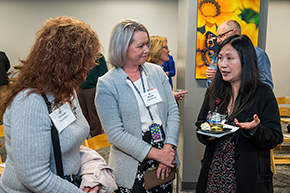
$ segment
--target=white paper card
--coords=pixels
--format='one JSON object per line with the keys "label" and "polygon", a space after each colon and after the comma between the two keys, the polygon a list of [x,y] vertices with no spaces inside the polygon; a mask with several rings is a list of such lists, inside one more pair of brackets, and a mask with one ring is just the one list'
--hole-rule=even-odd
{"label": "white paper card", "polygon": [[62,131],[70,124],[74,121],[76,120],[76,118],[73,113],[68,103],[65,103],[60,107],[56,109],[49,115],[51,118],[55,126],[59,133]]}
{"label": "white paper card", "polygon": [[149,91],[141,94],[141,95],[146,107],[147,107],[162,101],[162,100],[159,94],[157,89],[153,89]]}

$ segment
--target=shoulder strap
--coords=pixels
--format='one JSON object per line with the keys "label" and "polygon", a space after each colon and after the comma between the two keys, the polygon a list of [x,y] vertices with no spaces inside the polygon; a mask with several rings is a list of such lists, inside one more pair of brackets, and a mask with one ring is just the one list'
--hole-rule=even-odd
{"label": "shoulder strap", "polygon": [[[51,120],[52,124],[51,131],[51,135],[53,146],[53,150],[55,159],[57,174],[61,177],[63,178],[64,177],[63,170],[62,159],[60,145],[58,132],[54,125],[52,121]],[[46,97],[45,93],[41,93],[41,94],[45,101],[48,108],[48,112],[51,113],[52,111],[52,106],[50,102],[48,100],[47,95]]]}

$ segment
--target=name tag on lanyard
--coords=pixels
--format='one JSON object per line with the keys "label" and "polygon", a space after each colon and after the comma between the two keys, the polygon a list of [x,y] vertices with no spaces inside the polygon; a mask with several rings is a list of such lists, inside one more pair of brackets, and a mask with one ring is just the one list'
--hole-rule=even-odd
{"label": "name tag on lanyard", "polygon": [[62,131],[69,125],[76,120],[76,118],[73,113],[68,103],[65,103],[60,107],[56,109],[49,115],[53,122],[55,126],[59,133]]}
{"label": "name tag on lanyard", "polygon": [[141,94],[141,96],[144,102],[146,107],[148,107],[152,105],[156,104],[162,101],[162,100],[159,94],[157,89],[153,89],[151,90]]}

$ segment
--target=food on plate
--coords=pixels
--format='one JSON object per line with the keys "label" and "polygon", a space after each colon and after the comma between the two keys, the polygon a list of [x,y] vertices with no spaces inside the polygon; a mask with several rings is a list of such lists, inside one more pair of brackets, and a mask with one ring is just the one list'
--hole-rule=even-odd
{"label": "food on plate", "polygon": [[201,130],[206,131],[210,131],[211,129],[210,125],[208,124],[210,123],[205,122],[201,124]]}

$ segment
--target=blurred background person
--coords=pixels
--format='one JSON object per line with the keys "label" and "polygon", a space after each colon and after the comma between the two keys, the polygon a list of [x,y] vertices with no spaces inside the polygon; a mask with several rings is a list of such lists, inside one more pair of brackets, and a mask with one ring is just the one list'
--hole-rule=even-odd
{"label": "blurred background person", "polygon": [[[115,193],[126,192],[145,193],[143,176],[143,172],[152,167],[158,167],[157,173],[157,177],[162,179],[170,173],[174,162],[179,162],[175,157],[176,153],[175,148],[178,142],[179,122],[179,111],[166,75],[162,69],[154,64],[146,63],[146,60],[150,45],[150,39],[148,31],[143,24],[133,20],[125,19],[116,24],[112,31],[109,47],[109,62],[115,67],[99,79],[97,86],[97,91],[95,104],[103,127],[108,140],[112,144],[110,154],[109,164],[113,169],[119,189]],[[146,192],[172,192],[173,183],[171,182],[164,185],[153,188]],[[149,95],[155,97],[154,100],[147,100]]]}
{"label": "blurred background person", "polygon": [[232,134],[229,134],[221,138],[213,138],[205,135],[197,134],[198,140],[206,146],[202,162],[202,166],[197,184],[196,193],[224,191],[222,192],[245,192],[254,193],[258,192],[269,193],[273,192],[272,174],[270,162],[270,150],[274,148],[282,142],[283,138],[281,129],[279,111],[275,96],[271,88],[260,80],[255,49],[250,39],[245,35],[235,35],[228,38],[222,42],[217,52],[218,60],[218,69],[212,83],[208,88],[206,92],[204,101],[201,108],[196,125],[199,129],[202,123],[209,124],[206,122],[208,113],[216,111],[227,116],[226,123],[241,128]]}
{"label": "blurred background person", "polygon": [[[57,175],[56,166],[52,144],[51,134],[52,120],[49,115],[48,108],[44,99],[40,93],[44,93],[52,104],[54,109],[62,108],[66,103],[67,107],[67,112],[71,112],[72,116],[68,117],[74,121],[65,127],[56,127],[59,131],[59,137],[64,175],[73,174],[78,174],[81,163],[80,146],[89,134],[89,126],[81,111],[75,92],[78,88],[80,83],[84,81],[88,72],[95,66],[95,57],[100,50],[100,43],[97,35],[88,24],[74,18],[64,16],[50,19],[49,19],[36,34],[36,40],[30,51],[20,72],[15,81],[4,95],[1,101],[0,117],[3,117],[6,148],[7,152],[6,167],[0,178],[0,192],[40,192],[44,193],[59,192],[84,192],[73,184]],[[91,187],[91,184],[84,184],[90,189],[86,191],[98,191],[98,186]]]}
{"label": "blurred background person", "polygon": [[[7,89],[9,81],[8,76],[8,74],[7,73],[10,68],[10,62],[8,58],[5,53],[5,52],[0,51],[0,102],[1,100],[1,96]],[[2,118],[0,118],[0,124],[2,124]]]}
{"label": "blurred background person", "polygon": [[164,72],[165,72],[169,79],[169,83],[170,83],[172,90],[173,88],[172,77],[174,77],[176,73],[175,67],[175,63],[173,59],[173,56],[171,55],[169,55],[169,60],[164,62],[162,65],[163,67]]}
{"label": "blurred background person", "polygon": [[[165,37],[159,36],[152,36],[150,37],[151,45],[146,61],[148,62],[162,66],[164,63],[169,61],[169,53],[170,51],[167,44],[167,40]],[[178,92],[173,91],[174,96],[176,100],[182,100],[184,96],[184,94],[188,93],[188,91],[184,91]],[[170,83],[170,79],[169,77],[169,81]],[[167,74],[166,71],[165,73]],[[171,82],[172,84],[172,81]]]}
{"label": "blurred background person", "polygon": [[85,117],[88,121],[90,126],[90,133],[91,137],[93,137],[97,135],[102,133],[102,128],[96,109],[94,102],[96,90],[96,86],[98,78],[106,73],[108,70],[105,58],[102,54],[98,54],[96,61],[95,60],[96,64],[93,69],[89,72],[87,77],[86,78],[85,82],[82,83],[79,88],[77,94],[82,111]]}
{"label": "blurred background person", "polygon": [[[265,51],[258,47],[253,47],[255,48],[255,52],[257,55],[258,64],[258,68],[260,76],[261,81],[267,84],[273,89],[274,85],[273,84],[271,70],[271,64],[268,56]],[[241,33],[241,27],[239,23],[237,21],[233,20],[229,20],[224,22],[218,27],[217,32],[217,43],[220,44],[227,38],[233,35],[240,35]],[[206,76],[208,79],[206,83],[207,87],[208,87],[215,76],[216,70],[210,67],[208,67],[206,71]],[[213,61],[217,63],[217,58]]]}

